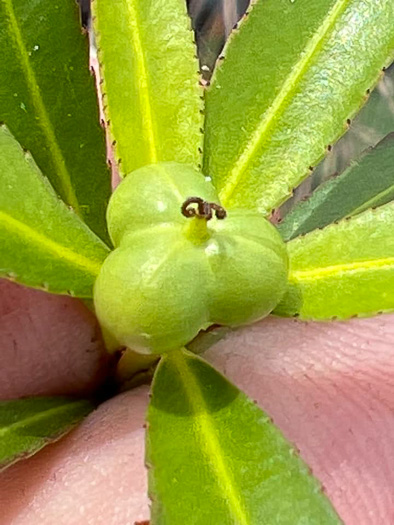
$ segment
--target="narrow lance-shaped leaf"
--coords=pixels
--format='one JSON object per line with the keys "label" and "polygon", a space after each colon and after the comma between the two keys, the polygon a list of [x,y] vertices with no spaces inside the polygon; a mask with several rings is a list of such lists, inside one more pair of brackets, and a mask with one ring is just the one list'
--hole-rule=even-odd
{"label": "narrow lance-shaped leaf", "polygon": [[92,5],[94,26],[103,83],[101,87],[106,116],[110,123],[110,131],[116,142],[115,149],[120,171],[124,175],[144,165],[164,161],[175,161],[196,166],[200,163],[200,154],[202,142],[202,104],[195,47],[184,0],[94,0]]}
{"label": "narrow lance-shaped leaf", "polygon": [[152,501],[152,525],[216,524],[225,525],[271,525],[275,523],[290,525],[297,523],[315,523],[321,525],[332,525],[341,523],[319,486],[307,468],[268,417],[248,398],[206,362],[187,351],[177,351],[163,357],[156,371],[148,414],[147,459],[149,469],[149,490]]}
{"label": "narrow lance-shaped leaf", "polygon": [[58,397],[37,397],[24,399],[0,402],[0,471],[18,460],[28,457],[40,450],[46,445],[61,437],[95,408],[89,401]]}
{"label": "narrow lance-shaped leaf", "polygon": [[0,277],[7,277],[26,285],[57,293],[67,293],[80,297],[91,297],[94,281],[109,250],[105,244],[94,234],[82,220],[59,199],[47,180],[43,177],[30,155],[24,151],[5,127],[1,125],[0,133]]}
{"label": "narrow lance-shaped leaf", "polygon": [[111,191],[109,171],[106,162],[105,137],[99,122],[99,113],[94,79],[89,70],[89,46],[87,34],[83,34],[80,24],[78,6],[75,0],[51,1],[0,0],[0,122],[5,122],[18,141],[31,152],[40,169],[51,182],[57,192],[67,204],[71,206],[102,239],[108,240],[105,218],[106,205]]}
{"label": "narrow lance-shaped leaf", "polygon": [[390,0],[321,0],[315,3],[308,0],[259,0],[253,7],[238,31],[231,37],[225,52],[225,57],[215,74],[206,98],[205,173],[212,176],[224,205],[256,208],[266,214],[282,203],[309,172],[308,167],[316,165],[329,145],[345,131],[347,119],[354,115],[365,99],[365,93],[376,83],[381,68],[387,64],[394,51],[394,3]]}
{"label": "narrow lance-shaped leaf", "polygon": [[369,208],[376,207],[394,200],[394,132],[383,140],[374,148],[367,150],[361,158],[354,162],[340,175],[330,180],[318,187],[308,200],[299,203],[285,218],[279,226],[279,230],[282,236],[286,241],[307,233],[317,228],[322,228],[333,222],[359,213]]}
{"label": "narrow lance-shaped leaf", "polygon": [[323,320],[333,318],[345,319],[354,316],[366,316],[394,310],[394,201],[374,210],[368,210],[354,217],[329,226],[324,229],[311,232],[288,243],[288,249],[290,262],[289,279],[289,291],[274,313],[281,315],[297,315],[301,318]]}
{"label": "narrow lance-shaped leaf", "polygon": [[394,64],[389,69],[385,71],[380,81],[376,87],[372,92],[366,104],[351,122],[349,129],[341,139],[335,144],[330,152],[312,173],[314,188],[329,177],[346,169],[350,162],[362,154],[367,148],[375,146],[389,134],[394,132]]}

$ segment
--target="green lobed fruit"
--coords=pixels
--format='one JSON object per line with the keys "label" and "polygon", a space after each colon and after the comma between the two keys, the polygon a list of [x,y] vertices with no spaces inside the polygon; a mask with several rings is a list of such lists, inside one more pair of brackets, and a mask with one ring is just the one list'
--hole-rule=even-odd
{"label": "green lobed fruit", "polygon": [[162,163],[141,168],[126,177],[112,195],[107,212],[108,229],[115,248],[104,262],[94,287],[94,302],[98,318],[103,328],[118,344],[145,353],[161,353],[182,347],[195,337],[199,331],[213,324],[236,326],[256,321],[268,315],[280,301],[287,285],[287,254],[285,245],[275,227],[260,214],[251,210],[233,209],[226,212],[218,205],[219,201],[215,190],[202,174],[187,166],[175,163]]}

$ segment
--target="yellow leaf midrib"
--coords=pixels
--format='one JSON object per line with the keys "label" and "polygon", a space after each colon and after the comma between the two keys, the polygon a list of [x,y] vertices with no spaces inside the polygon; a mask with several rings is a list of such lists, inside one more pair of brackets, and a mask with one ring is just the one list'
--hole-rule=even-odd
{"label": "yellow leaf midrib", "polygon": [[12,4],[12,0],[2,0],[4,6],[8,16],[9,26],[9,33],[19,52],[17,55],[28,86],[31,99],[37,115],[37,123],[40,127],[47,142],[48,150],[51,154],[52,162],[59,180],[63,189],[66,202],[73,208],[76,213],[80,215],[80,209],[78,201],[71,182],[71,177],[66,167],[66,163],[56,138],[53,127],[45,107],[35,75],[29,61],[29,57],[23,39],[22,34]]}
{"label": "yellow leaf midrib", "polygon": [[313,281],[321,279],[340,277],[350,273],[371,272],[378,270],[394,270],[394,257],[384,257],[386,258],[373,259],[348,263],[344,263],[300,270],[290,270],[289,277],[289,282],[298,282]]}
{"label": "yellow leaf midrib", "polygon": [[216,477],[224,500],[227,504],[235,523],[239,525],[250,525],[251,522],[248,516],[243,499],[239,493],[231,472],[227,469],[220,444],[217,436],[218,432],[215,428],[214,423],[209,415],[209,411],[199,385],[194,375],[188,365],[182,351],[177,351],[168,355],[167,359],[171,360],[177,370],[179,375],[190,406],[193,412],[194,427],[197,434],[200,434],[199,439],[201,448],[205,453],[212,471]]}
{"label": "yellow leaf midrib", "polygon": [[0,224],[2,221],[4,229],[12,230],[13,234],[20,236],[26,245],[35,244],[38,246],[38,251],[43,248],[57,257],[61,262],[65,261],[81,268],[94,276],[97,276],[100,270],[103,261],[94,261],[66,247],[38,232],[24,223],[8,214],[3,211],[0,211]]}
{"label": "yellow leaf midrib", "polygon": [[286,79],[274,100],[266,112],[264,117],[258,124],[248,143],[248,144],[236,160],[230,172],[225,185],[219,193],[220,200],[225,206],[242,179],[246,170],[254,158],[257,151],[263,140],[265,135],[283,112],[290,94],[296,90],[300,80],[304,75],[307,70],[308,66],[321,46],[323,41],[333,28],[338,18],[346,8],[350,0],[338,0],[326,17],[305,48],[305,50],[297,64],[293,67],[290,74]]}
{"label": "yellow leaf midrib", "polygon": [[60,412],[67,411],[74,405],[81,403],[79,402],[75,402],[73,403],[67,403],[50,408],[44,410],[7,425],[7,426],[0,428],[0,439],[4,438],[5,435],[18,429],[19,428],[23,428],[27,425],[31,423],[37,422],[41,420],[46,419],[52,414],[56,414]]}
{"label": "yellow leaf midrib", "polygon": [[148,72],[145,57],[141,34],[141,24],[138,15],[138,8],[135,4],[135,0],[125,0],[129,16],[129,23],[131,43],[135,53],[136,65],[137,72],[136,77],[138,78],[139,86],[138,93],[142,115],[141,116],[141,127],[142,131],[145,136],[149,149],[150,163],[156,163],[158,159],[155,130],[153,118],[153,113],[150,92],[150,85]]}

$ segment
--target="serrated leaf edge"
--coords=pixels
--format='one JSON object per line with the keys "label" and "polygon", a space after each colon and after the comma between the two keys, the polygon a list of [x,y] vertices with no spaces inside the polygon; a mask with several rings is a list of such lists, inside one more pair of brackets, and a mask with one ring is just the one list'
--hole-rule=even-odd
{"label": "serrated leaf edge", "polygon": [[[96,277],[101,269],[102,261],[90,259],[56,242],[37,232],[24,223],[13,217],[5,212],[0,210],[0,222],[7,223],[13,225],[15,230],[20,232],[31,241],[31,238],[35,240],[39,246],[43,245],[52,253],[84,269],[89,273]],[[67,207],[63,200],[57,195],[53,187],[49,181],[42,173],[35,162],[30,152],[23,149],[4,123],[0,123],[0,130],[8,134],[17,144],[27,163],[29,163],[32,169],[50,194],[63,207]],[[108,245],[90,229],[88,225],[76,215],[80,222],[80,226],[87,232],[91,233],[108,253],[110,252]],[[19,281],[19,276],[13,272],[0,267],[0,277],[4,277],[12,281]],[[50,286],[46,283],[41,283],[41,285],[28,286],[50,292]],[[72,290],[65,290],[62,292],[73,297],[77,294]],[[68,207],[70,214],[76,213],[73,207]]]}
{"label": "serrated leaf edge", "polygon": [[[226,54],[233,41],[238,37],[240,27],[242,28],[247,25],[249,17],[248,15],[252,12],[259,0],[251,0],[249,6],[240,21],[235,25],[226,42],[223,50],[216,61],[214,71],[209,84],[206,90],[206,93],[213,89],[218,71],[221,69],[226,58]],[[351,121],[363,106],[368,99],[371,92],[376,86],[381,79],[389,65],[393,62],[394,56],[394,49],[387,58],[386,64],[382,68],[377,75],[375,79],[367,90],[364,97],[360,102],[359,106],[352,112],[348,116],[344,123],[343,129],[339,129],[337,134],[330,143],[329,148],[339,140],[348,129]],[[296,186],[289,185],[286,192],[283,193],[282,199],[274,204],[268,209],[260,209],[260,212],[269,215],[285,202],[293,195],[294,191],[315,169],[315,165],[309,167],[309,172],[304,175],[299,181]],[[222,197],[222,194],[227,186],[227,184],[219,195],[222,203],[225,204],[225,199],[229,199],[231,195]],[[322,160],[327,153],[327,148],[317,161],[316,165]],[[337,0],[343,4],[351,0]],[[203,171],[206,172],[205,157],[204,162]],[[242,151],[238,160],[245,154]],[[321,38],[324,38],[328,35],[325,35]],[[342,9],[345,10],[347,5]],[[336,8],[334,7],[330,13]]]}
{"label": "serrated leaf edge", "polygon": [[304,74],[309,62],[313,58],[321,43],[332,30],[338,18],[346,8],[351,0],[338,0],[329,12],[318,29],[313,35],[311,39],[306,46],[301,58],[291,71],[263,118],[258,124],[248,144],[241,154],[235,162],[228,177],[228,181],[220,193],[220,199],[225,204],[230,199],[233,192],[240,182],[246,169],[252,160],[257,149],[260,145],[267,131],[284,110],[286,101],[290,93],[296,89],[297,84]]}
{"label": "serrated leaf edge", "polygon": [[[334,275],[343,271],[359,271],[383,267],[394,268],[394,257],[385,257],[385,258],[360,261],[356,261],[352,263],[343,263],[336,265],[330,265],[325,267],[300,270],[292,270],[290,261],[289,282],[296,282],[312,280],[325,277],[328,275]],[[319,228],[298,237],[288,242],[287,245],[294,245],[301,244],[306,236],[312,238],[322,236],[328,230],[337,228],[343,224],[348,224],[360,220],[360,215],[355,216],[346,217],[323,228]],[[394,207],[394,201],[378,208],[365,210],[364,215],[368,214],[373,215],[384,212],[388,208]]]}
{"label": "serrated leaf edge", "polygon": [[[366,156],[373,152],[386,141],[394,138],[394,132],[390,132],[374,146],[370,146],[363,150],[357,158],[352,160],[346,165],[342,171],[334,173],[326,180],[321,183],[311,192],[303,197],[297,204],[284,218],[279,220],[278,225],[278,231],[282,234],[282,230],[285,226],[288,219],[292,216],[294,212],[309,204],[309,201],[313,198],[315,194],[319,193],[327,187],[331,190],[326,193],[326,198],[334,191],[342,176],[346,175],[349,171],[357,167],[363,160]],[[346,219],[370,209],[375,209],[375,203],[380,201],[384,197],[394,191],[394,184],[393,184],[350,212],[346,214],[343,218],[338,220]],[[282,236],[285,242],[289,242],[320,228],[315,228],[304,234],[297,234],[298,224],[294,222],[290,234]],[[315,208],[311,208],[308,214],[302,217],[308,219],[320,205]],[[326,226],[328,226],[339,221],[334,221]]]}
{"label": "serrated leaf edge", "polygon": [[[91,0],[92,10],[92,21],[96,38],[97,51],[99,74],[99,96],[101,96],[102,106],[105,117],[103,124],[110,139],[110,143],[112,147],[117,170],[121,178],[127,175],[122,169],[122,160],[118,152],[117,142],[113,132],[111,121],[111,115],[108,107],[105,101],[107,94],[105,78],[105,65],[101,58],[100,37],[100,31],[95,23],[96,19],[94,4],[97,0]],[[196,70],[196,86],[200,92],[200,106],[199,110],[201,115],[204,115],[205,107],[205,94],[206,88],[202,79],[201,71]],[[202,165],[204,134],[203,117],[201,123],[201,139],[197,150],[199,162],[193,167],[201,169]],[[187,29],[192,36],[191,41],[196,48],[195,34],[190,19],[186,11],[184,19],[189,23]],[[145,60],[143,59],[145,73],[145,77],[147,77],[145,64]],[[155,152],[156,160],[152,160],[152,164],[158,162]],[[147,95],[150,107],[150,97],[149,93]],[[151,119],[153,117],[152,110],[150,110]],[[141,42],[140,44],[141,52],[143,53]],[[149,82],[146,81],[145,90]],[[195,59],[199,60],[197,54]],[[134,2],[134,0],[129,1]]]}
{"label": "serrated leaf edge", "polygon": [[[185,356],[190,356],[194,359],[202,361],[202,359],[191,352],[183,349],[182,350],[174,351],[163,356],[156,371],[157,374],[159,367],[163,365],[166,361],[171,362],[173,366],[177,371],[180,378],[188,401],[193,413],[193,418],[195,422],[195,433],[200,435],[200,442],[202,450],[205,450],[206,455],[209,459],[209,464],[213,473],[216,477],[223,493],[223,497],[227,503],[230,516],[232,517],[233,521],[239,525],[250,525],[250,520],[244,503],[231,473],[227,468],[222,453],[216,430],[208,415],[209,412],[205,400],[198,383],[188,365]],[[148,463],[148,468],[153,471],[154,467]],[[154,496],[150,492],[151,501],[155,501]]]}
{"label": "serrated leaf edge", "polygon": [[[394,269],[394,257],[387,257],[389,258],[376,259],[351,263],[346,263],[338,265],[332,265],[325,267],[303,270],[290,270],[288,279],[290,284],[297,286],[298,283],[319,278],[323,278],[330,274],[332,275],[341,271],[358,271],[381,268]],[[364,318],[393,312],[394,308],[377,310],[371,312],[357,312],[345,316],[337,315],[326,317],[317,317],[305,315],[299,312],[287,315],[279,313],[274,310],[271,315],[282,317],[289,317],[296,318],[307,321],[325,321],[346,320],[352,318]],[[361,215],[346,217],[328,225],[323,228],[319,228],[301,235],[287,242],[286,244],[300,244],[305,236],[314,237],[321,236],[326,230],[336,228],[341,224],[359,220]],[[366,209],[363,213],[372,215],[380,213],[386,209],[394,206],[394,201],[377,208]],[[301,278],[306,275],[305,279]],[[312,274],[316,271],[316,275]]]}

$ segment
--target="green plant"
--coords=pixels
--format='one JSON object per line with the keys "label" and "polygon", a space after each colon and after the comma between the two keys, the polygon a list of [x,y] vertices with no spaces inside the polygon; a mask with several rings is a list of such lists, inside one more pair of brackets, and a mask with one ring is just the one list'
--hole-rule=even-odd
{"label": "green plant", "polygon": [[[99,130],[92,82],[86,67],[86,54],[73,3],[42,5],[43,25],[36,26],[33,5],[27,7],[19,0],[2,0],[0,16],[5,28],[3,40],[1,119],[7,124],[0,132],[2,251],[1,274],[27,285],[91,300],[97,275],[95,303],[111,348],[131,343],[132,349],[164,353],[155,371],[148,417],[147,450],[153,523],[189,523],[193,511],[193,523],[339,523],[339,519],[305,466],[264,413],[201,358],[179,347],[212,322],[235,325],[273,313],[322,320],[363,316],[393,309],[393,221],[391,161],[394,152],[390,135],[356,164],[292,211],[278,228],[288,242],[289,274],[286,286],[286,256],[276,230],[265,220],[291,193],[323,156],[327,146],[339,137],[394,54],[393,5],[386,1],[321,0],[312,6],[306,0],[257,2],[230,39],[205,96],[205,116],[189,24],[182,1],[94,1],[94,24],[100,60],[105,110],[119,172],[126,177],[114,194],[108,212],[109,234],[115,246],[113,253],[103,217],[110,193],[103,138]],[[21,428],[28,433],[34,415],[48,411],[48,400],[2,403],[3,426],[12,438]],[[1,456],[4,465],[44,445],[31,434],[18,450],[3,439]],[[141,265],[152,265],[157,253],[171,264],[164,266],[163,279],[148,289]],[[223,256],[206,275],[207,239],[224,237]],[[41,430],[48,439],[66,431],[78,415],[73,414]],[[183,204],[196,205],[195,196],[217,207],[201,210],[185,207],[193,216],[182,216]],[[60,47],[50,27],[53,20],[72,41]],[[58,105],[53,99],[59,75],[68,87]],[[84,91],[84,108],[69,104],[79,89]],[[213,220],[212,233],[207,234],[207,212],[219,212]],[[169,226],[151,236],[141,226]],[[87,403],[72,404],[82,418],[87,412]],[[179,242],[181,269],[171,255]],[[212,179],[213,186],[195,171],[199,168]],[[256,266],[255,252],[269,256]],[[120,296],[141,294],[137,303]],[[228,257],[230,245],[235,247],[233,261]],[[342,200],[330,216],[339,194]],[[25,154],[16,139],[33,155]],[[368,177],[372,165],[377,176]],[[164,204],[161,216],[156,203]],[[72,55],[79,45],[78,60]]]}

